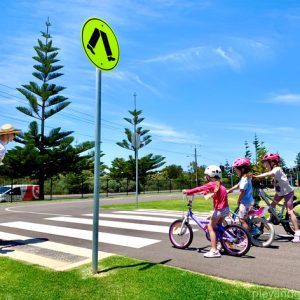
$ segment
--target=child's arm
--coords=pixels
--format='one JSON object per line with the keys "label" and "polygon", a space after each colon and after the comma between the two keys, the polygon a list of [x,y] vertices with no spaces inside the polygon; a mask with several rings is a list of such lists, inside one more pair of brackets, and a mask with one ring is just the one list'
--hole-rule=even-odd
{"label": "child's arm", "polygon": [[268,177],[274,177],[275,175],[272,171],[268,171],[270,172],[266,172],[258,175],[252,175],[253,180],[254,179],[258,179]]}
{"label": "child's arm", "polygon": [[235,190],[239,188],[239,184],[237,184],[231,188],[227,190],[227,193],[231,193],[234,189]]}
{"label": "child's arm", "polygon": [[242,198],[244,197],[245,191],[244,189],[240,189],[239,197],[238,198],[237,204],[239,207]]}
{"label": "child's arm", "polygon": [[201,185],[203,186],[196,187],[192,189],[186,189],[182,190],[183,194],[190,195],[192,195],[198,193],[206,194],[210,192],[210,185],[212,184],[204,184],[206,185]]}

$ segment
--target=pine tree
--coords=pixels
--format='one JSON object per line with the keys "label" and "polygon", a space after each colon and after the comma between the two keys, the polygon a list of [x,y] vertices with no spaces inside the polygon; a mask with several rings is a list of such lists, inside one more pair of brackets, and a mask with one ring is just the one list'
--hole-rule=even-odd
{"label": "pine tree", "polygon": [[225,171],[224,177],[227,177],[231,175],[232,173],[232,168],[230,164],[229,163],[228,159],[226,159],[224,166],[224,173]]}
{"label": "pine tree", "polygon": [[298,169],[299,171],[300,169],[299,170],[300,167],[300,153],[298,153],[295,160],[295,165]]}
{"label": "pine tree", "polygon": [[245,157],[251,160],[252,156],[252,153],[251,153],[249,145],[247,141],[246,140],[244,144],[245,146]]}
{"label": "pine tree", "polygon": [[257,162],[258,156],[259,147],[260,143],[256,134],[255,132],[255,134],[253,144],[255,148],[255,163]]}
{"label": "pine tree", "polygon": [[[136,108],[132,111],[128,111],[132,116],[132,118],[125,118],[123,119],[133,126],[133,132],[130,128],[125,128],[125,134],[127,138],[122,140],[122,142],[117,142],[116,144],[123,148],[131,150],[135,152],[135,159],[131,155],[128,162],[122,161],[122,163],[127,164],[127,170],[131,170],[131,175],[127,174],[131,178],[135,178],[135,168],[133,162],[137,159],[137,150],[142,148],[149,144],[152,140],[149,134],[150,130],[144,129],[140,126],[137,125],[144,121],[144,118],[140,117],[142,110],[136,110]],[[151,172],[165,164],[165,157],[158,155],[153,155],[152,153],[145,156],[138,160],[139,170],[139,176],[141,181],[145,180],[147,172]],[[139,142],[138,144],[135,140],[136,137],[138,137]],[[132,167],[128,167],[129,165]]]}
{"label": "pine tree", "polygon": [[[124,121],[125,120],[136,128],[135,132],[138,134],[140,140],[140,144],[138,148],[138,149],[142,148],[151,142],[151,136],[147,133],[151,130],[143,130],[142,127],[136,127],[137,125],[141,123],[144,119],[139,117],[141,115],[142,111],[142,110],[137,111],[136,109],[132,111],[127,111],[132,115],[132,119],[128,118],[124,118]],[[127,140],[123,138],[122,142],[117,142],[117,146],[118,145],[124,148],[135,151],[135,146],[133,142],[134,136],[134,129],[132,132],[129,128],[125,128],[125,133],[127,137]]]}
{"label": "pine tree", "polygon": [[252,168],[254,173],[257,174],[258,174],[262,173],[266,171],[264,167],[263,160],[264,155],[267,153],[267,150],[265,146],[264,147],[264,142],[258,140],[257,136],[255,134],[255,139],[253,143],[255,145],[256,157],[256,161]]}
{"label": "pine tree", "polygon": [[58,94],[66,88],[51,82],[64,74],[57,71],[64,67],[60,65],[54,65],[59,61],[57,58],[59,48],[52,47],[52,38],[49,32],[50,23],[48,18],[46,22],[46,32],[41,32],[43,40],[38,39],[38,45],[34,47],[36,54],[33,58],[37,63],[32,67],[36,70],[31,74],[40,81],[40,85],[32,81],[17,89],[28,101],[28,107],[16,107],[20,112],[36,120],[30,123],[28,132],[18,136],[16,141],[25,145],[26,149],[34,148],[37,153],[36,158],[31,162],[35,167],[35,172],[31,175],[38,178],[38,182],[40,186],[40,198],[44,200],[44,181],[55,173],[66,171],[71,168],[83,158],[89,158],[89,155],[79,158],[79,154],[93,147],[93,143],[87,142],[79,145],[75,148],[71,145],[74,139],[71,135],[73,131],[61,131],[61,127],[54,128],[47,135],[45,131],[46,124],[46,120],[68,106],[71,102],[67,101],[67,98]]}

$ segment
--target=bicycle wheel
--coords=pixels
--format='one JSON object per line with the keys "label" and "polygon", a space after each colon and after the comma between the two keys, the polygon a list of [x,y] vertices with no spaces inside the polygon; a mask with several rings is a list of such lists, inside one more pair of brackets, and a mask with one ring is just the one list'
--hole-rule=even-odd
{"label": "bicycle wheel", "polygon": [[220,237],[221,243],[223,248],[226,253],[232,256],[240,256],[238,257],[245,255],[249,250],[251,245],[251,241],[250,237],[248,233],[245,229],[238,225],[229,225],[224,228],[224,230],[221,234],[221,239]]}
{"label": "bicycle wheel", "polygon": [[256,218],[251,219],[249,223],[251,241],[254,246],[261,247],[269,247],[272,243],[274,241],[275,235],[275,231],[273,225],[269,223],[268,222],[265,218],[258,217],[254,217]]}
{"label": "bicycle wheel", "polygon": [[[286,211],[285,221],[287,222],[283,222],[283,226],[286,231],[287,232],[293,235],[295,234],[295,230],[293,224],[292,224],[288,214]],[[297,218],[297,221],[299,229],[300,229],[300,201],[297,201],[293,203],[293,209],[295,214]]]}
{"label": "bicycle wheel", "polygon": [[[193,238],[193,232],[192,228],[190,224],[186,222],[182,225],[183,221],[184,220],[180,219],[175,221],[170,225],[169,232],[169,238],[171,242],[175,248],[184,249],[188,247],[192,242]],[[182,226],[182,231],[181,229]]]}

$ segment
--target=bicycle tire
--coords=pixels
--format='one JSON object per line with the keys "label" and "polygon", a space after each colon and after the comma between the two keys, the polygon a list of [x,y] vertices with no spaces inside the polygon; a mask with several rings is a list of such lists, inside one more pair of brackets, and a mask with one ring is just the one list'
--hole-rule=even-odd
{"label": "bicycle tire", "polygon": [[[287,233],[289,233],[293,235],[295,234],[295,232],[293,224],[292,224],[290,219],[288,213],[286,212],[285,218],[283,223],[282,224]],[[298,227],[300,228],[300,201],[297,201],[293,203],[293,209],[295,214],[297,218]]]}
{"label": "bicycle tire", "polygon": [[169,237],[170,241],[174,247],[180,249],[184,249],[186,248],[192,243],[193,239],[193,231],[191,225],[187,222],[184,223],[183,231],[180,235],[180,229],[182,225],[183,221],[183,219],[178,219],[173,222],[170,226],[169,231]]}
{"label": "bicycle tire", "polygon": [[[249,250],[251,246],[251,239],[248,232],[242,227],[238,225],[229,225],[224,228],[224,230],[221,234],[221,236],[220,240],[225,253],[232,256],[237,256],[239,257],[245,255]],[[228,239],[228,235],[229,235],[234,238],[233,242]]]}
{"label": "bicycle tire", "polygon": [[[257,247],[268,247],[271,245],[275,238],[275,230],[272,224],[268,222],[265,218],[260,217],[256,217],[251,219],[249,223],[250,231],[250,236],[252,244]],[[252,231],[254,230],[257,229],[259,233],[257,234],[253,234]]]}

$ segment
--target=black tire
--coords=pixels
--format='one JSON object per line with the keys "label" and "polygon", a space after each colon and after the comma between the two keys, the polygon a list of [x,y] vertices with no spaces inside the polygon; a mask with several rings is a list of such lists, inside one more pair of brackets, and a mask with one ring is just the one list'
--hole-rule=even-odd
{"label": "black tire", "polygon": [[184,249],[186,248],[192,243],[193,239],[193,231],[191,225],[187,222],[184,223],[182,230],[182,232],[180,232],[181,227],[183,222],[183,219],[178,219],[171,224],[169,230],[169,238],[172,244],[175,248]]}
{"label": "black tire", "polygon": [[250,219],[249,225],[250,229],[250,233],[251,241],[254,246],[261,247],[268,247],[271,245],[275,238],[275,231],[273,225],[270,223],[264,218],[259,217],[255,217],[255,218]]}
{"label": "black tire", "polygon": [[[287,233],[289,233],[293,235],[295,234],[295,232],[293,224],[292,224],[288,214],[286,211],[285,222],[282,223],[282,224]],[[297,218],[298,227],[300,228],[300,201],[295,201],[293,204],[293,209],[295,214]]]}
{"label": "black tire", "polygon": [[[238,225],[229,225],[224,228],[224,232],[221,233],[221,243],[223,248],[226,253],[232,256],[237,256],[239,257],[245,255],[249,250],[251,246],[251,240],[248,232],[242,227]],[[227,238],[229,234],[230,238]],[[234,241],[231,241],[233,237]]]}

